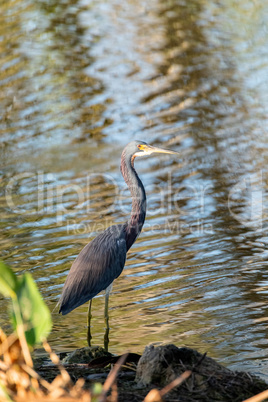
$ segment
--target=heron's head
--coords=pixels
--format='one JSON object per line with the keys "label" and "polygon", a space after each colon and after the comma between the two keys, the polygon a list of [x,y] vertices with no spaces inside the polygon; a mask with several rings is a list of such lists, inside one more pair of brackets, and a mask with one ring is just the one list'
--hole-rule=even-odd
{"label": "heron's head", "polygon": [[177,152],[164,149],[152,146],[142,141],[132,141],[127,145],[125,149],[127,152],[133,159],[137,157],[141,157],[150,155],[154,153],[176,154],[178,154]]}

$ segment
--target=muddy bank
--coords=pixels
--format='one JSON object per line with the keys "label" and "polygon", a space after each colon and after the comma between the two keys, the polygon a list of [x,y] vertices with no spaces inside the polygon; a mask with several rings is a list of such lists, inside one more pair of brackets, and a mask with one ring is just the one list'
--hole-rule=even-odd
{"label": "muddy bank", "polygon": [[[268,384],[254,375],[244,372],[234,372],[224,367],[211,358],[192,349],[184,347],[179,348],[174,345],[156,346],[148,345],[142,356],[134,353],[130,353],[120,358],[125,360],[116,377],[117,388],[116,392],[118,401],[142,402],[151,390],[155,388],[154,395],[151,391],[148,401],[158,401],[203,402],[220,401],[241,402],[267,389]],[[119,357],[106,352],[100,347],[86,347],[67,354],[60,354],[61,362],[71,377],[74,383],[80,378],[85,379],[85,388],[90,389],[95,382],[104,383]],[[59,368],[45,360],[37,360],[35,364],[35,368],[39,375],[51,382],[59,373]],[[115,395],[111,394],[107,401],[113,401]]]}

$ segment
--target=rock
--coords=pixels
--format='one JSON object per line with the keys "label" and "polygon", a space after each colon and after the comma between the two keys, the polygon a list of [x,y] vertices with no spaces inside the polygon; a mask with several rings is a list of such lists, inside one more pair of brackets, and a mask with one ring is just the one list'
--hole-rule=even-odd
{"label": "rock", "polygon": [[267,389],[267,384],[259,378],[248,373],[242,372],[234,372],[224,367],[211,358],[205,357],[200,353],[192,349],[184,347],[179,348],[174,345],[171,344],[157,347],[150,345],[146,347],[143,354],[138,363],[135,379],[139,387],[148,387],[152,385],[162,388],[169,384],[187,370],[193,371],[189,378],[178,387],[171,390],[169,395],[175,398],[178,396],[180,401],[196,401],[201,402],[222,401],[226,402],[241,401]]}
{"label": "rock", "polygon": [[102,347],[98,346],[93,346],[91,347],[86,347],[74,350],[74,351],[69,353],[63,360],[64,361],[61,362],[70,364],[75,363],[85,364],[88,363],[93,359],[105,356],[107,357],[111,357],[113,355],[110,353],[105,351]]}
{"label": "rock", "polygon": [[192,366],[198,362],[202,357],[200,353],[188,348],[179,348],[172,344],[156,347],[152,345],[147,346],[137,366],[136,379],[139,385],[160,384],[158,385],[164,386],[172,381],[186,370],[182,364],[187,364]]}

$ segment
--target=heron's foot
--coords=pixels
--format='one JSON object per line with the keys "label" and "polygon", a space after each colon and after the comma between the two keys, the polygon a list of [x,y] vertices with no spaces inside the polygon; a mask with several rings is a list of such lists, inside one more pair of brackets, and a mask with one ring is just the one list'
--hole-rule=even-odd
{"label": "heron's foot", "polygon": [[106,327],[104,337],[104,349],[107,353],[108,352],[109,338],[109,332],[110,328],[108,327]]}
{"label": "heron's foot", "polygon": [[89,347],[91,347],[91,341],[92,337],[91,332],[91,328],[89,325],[87,328],[87,342]]}
{"label": "heron's foot", "polygon": [[109,324],[109,315],[108,308],[109,294],[111,290],[112,284],[106,288],[105,299],[104,319],[105,325],[104,345],[104,349],[107,353],[108,352],[109,336],[109,329],[110,331]]}

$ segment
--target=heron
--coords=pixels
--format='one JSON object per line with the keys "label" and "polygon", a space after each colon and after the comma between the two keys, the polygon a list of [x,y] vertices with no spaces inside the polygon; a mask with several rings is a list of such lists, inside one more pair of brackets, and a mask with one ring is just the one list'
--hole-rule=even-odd
{"label": "heron", "polygon": [[125,264],[127,252],[135,242],[141,231],[144,224],[146,213],[146,195],[144,187],[134,167],[134,159],[157,153],[172,154],[178,154],[177,152],[152,146],[142,141],[132,141],[122,150],[120,170],[131,194],[132,200],[132,207],[130,217],[127,222],[111,226],[101,233],[83,248],[73,263],[64,284],[61,296],[58,303],[59,307],[59,312],[63,315],[67,314],[81,305],[89,301],[87,320],[87,341],[89,346],[91,346],[91,315],[92,300],[96,295],[105,289],[105,300],[104,315],[106,328],[104,338],[104,348],[108,351],[109,335],[109,324],[108,303],[113,281],[122,273]]}

